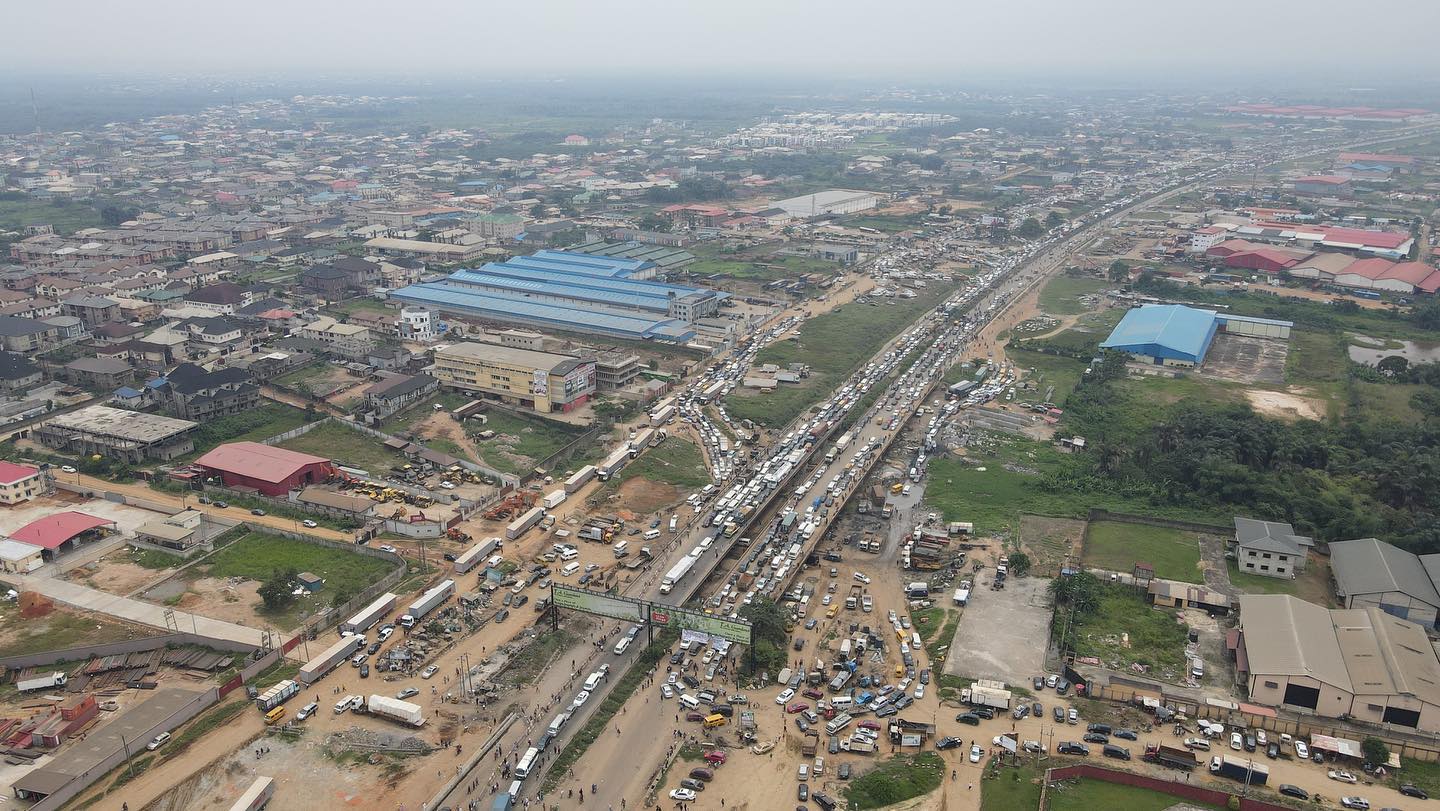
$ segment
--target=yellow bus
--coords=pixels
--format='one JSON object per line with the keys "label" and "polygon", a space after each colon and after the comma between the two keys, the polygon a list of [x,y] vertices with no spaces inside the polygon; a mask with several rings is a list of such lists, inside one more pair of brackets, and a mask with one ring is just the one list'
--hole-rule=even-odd
{"label": "yellow bus", "polygon": [[272,725],[278,722],[285,714],[285,708],[282,706],[277,706],[269,711],[264,718],[265,725]]}

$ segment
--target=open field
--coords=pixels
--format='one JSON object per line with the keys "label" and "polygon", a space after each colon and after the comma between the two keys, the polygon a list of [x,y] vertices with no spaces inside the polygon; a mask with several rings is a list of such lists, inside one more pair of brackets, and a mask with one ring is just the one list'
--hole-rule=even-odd
{"label": "open field", "polygon": [[694,489],[712,483],[699,448],[692,442],[678,437],[670,437],[657,447],[648,450],[623,469],[617,478],[623,483],[637,477],[682,488]]}
{"label": "open field", "polygon": [[1191,808],[1218,808],[1182,799],[1176,796],[1148,789],[1096,780],[1080,780],[1066,783],[1050,792],[1048,808],[1052,811],[1093,811],[1097,809],[1125,809],[1129,811],[1161,811],[1181,803]]}
{"label": "open field", "polygon": [[1068,315],[1086,312],[1090,308],[1080,301],[1080,297],[1097,293],[1113,285],[1101,279],[1057,275],[1044,286],[1039,295],[1039,306],[1045,312],[1052,315]]}
{"label": "open field", "polygon": [[[1062,405],[1083,375],[1087,364],[1077,359],[1019,349],[1013,350],[1007,348],[1005,355],[1018,369],[1030,371],[1022,379],[1032,383],[1035,396],[1025,395],[1026,400],[1041,400]],[[1048,400],[1044,400],[1044,394],[1053,385],[1054,391]]]}
{"label": "open field", "polygon": [[1312,555],[1307,562],[1306,569],[1294,579],[1268,577],[1239,571],[1234,561],[1228,561],[1228,575],[1232,586],[1241,593],[1290,594],[1310,602],[1334,607],[1336,603],[1331,593],[1328,559]]}
{"label": "open field", "polygon": [[489,440],[473,439],[479,450],[484,464],[508,473],[520,473],[529,469],[566,446],[582,431],[576,427],[538,417],[531,417],[496,409],[484,411],[486,420],[482,427],[477,420],[466,421],[473,433],[480,430],[494,430],[497,436]]}
{"label": "open field", "polygon": [[[1076,655],[1097,657],[1105,668],[1127,672],[1134,663],[1144,666],[1146,675],[1166,681],[1178,681],[1185,673],[1188,664],[1185,657],[1186,627],[1176,621],[1173,612],[1154,609],[1147,605],[1140,593],[1130,586],[1103,585],[1096,612],[1076,616],[1071,631]],[[1065,626],[1069,612],[1061,609],[1054,618],[1057,632]]]}
{"label": "open field", "polygon": [[1164,579],[1201,584],[1204,580],[1200,566],[1199,534],[1171,528],[1116,522],[1101,521],[1090,523],[1082,559],[1086,568],[1099,568],[1111,571],[1130,572],[1137,561],[1147,562],[1154,566],[1156,576]]}
{"label": "open field", "polygon": [[153,636],[159,632],[144,627],[121,622],[103,615],[79,611],[59,606],[43,617],[22,618],[18,604],[8,603],[0,614],[0,656],[10,656]]}
{"label": "open field", "polygon": [[943,779],[945,763],[938,753],[926,751],[911,755],[894,756],[854,779],[843,791],[851,809],[868,809],[881,808],[929,793],[939,787]]}
{"label": "open field", "polygon": [[382,421],[379,427],[388,434],[399,435],[413,430],[417,424],[432,416],[435,411],[434,405],[440,405],[444,411],[451,411],[470,401],[470,399],[456,392],[440,392],[431,397],[414,404]]}
{"label": "open field", "polygon": [[31,224],[51,224],[57,234],[68,235],[77,230],[103,225],[99,211],[89,203],[61,201],[57,202],[46,202],[30,199],[14,200],[0,198],[0,231],[21,230]]}
{"label": "open field", "polygon": [[386,448],[378,439],[337,424],[331,421],[305,434],[280,443],[279,447],[331,459],[340,464],[362,469],[377,475],[395,464],[400,457]]}
{"label": "open field", "polygon": [[981,781],[981,811],[1034,811],[1039,808],[1041,789],[1039,781],[1043,776],[1043,770],[1034,768],[1003,769],[997,779],[985,779]]}
{"label": "open field", "polygon": [[758,353],[756,364],[773,363],[783,366],[792,363],[803,363],[811,366],[811,376],[798,385],[785,385],[768,394],[737,389],[726,400],[726,407],[733,417],[751,420],[770,427],[782,425],[822,398],[847,375],[888,340],[945,297],[953,288],[948,285],[932,288],[912,300],[875,306],[852,303],[806,321],[793,337],[777,342]]}

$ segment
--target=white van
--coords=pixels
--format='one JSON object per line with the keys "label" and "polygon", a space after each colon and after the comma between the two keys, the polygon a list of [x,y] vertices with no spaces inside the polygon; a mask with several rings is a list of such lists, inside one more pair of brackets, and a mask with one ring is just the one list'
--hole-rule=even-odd
{"label": "white van", "polygon": [[620,540],[613,545],[613,553],[616,559],[627,557],[628,553],[628,541]]}
{"label": "white van", "polygon": [[830,699],[830,706],[840,710],[845,710],[852,706],[854,702],[853,698],[849,696],[837,696]]}
{"label": "white van", "polygon": [[569,712],[562,712],[553,719],[547,730],[547,735],[553,738],[557,735],[570,716]]}
{"label": "white van", "polygon": [[1195,679],[1203,678],[1204,672],[1203,660],[1197,657],[1191,660],[1191,664],[1190,675]]}
{"label": "white van", "polygon": [[700,702],[697,698],[688,694],[682,694],[679,699],[680,703],[687,709],[694,710],[698,708]]}
{"label": "white van", "polygon": [[560,553],[560,559],[567,561],[572,561],[578,558],[578,550],[568,547]]}
{"label": "white van", "polygon": [[661,533],[659,529],[652,529],[645,532],[642,537],[645,541],[649,541],[657,539]]}
{"label": "white van", "polygon": [[572,576],[579,571],[580,567],[579,563],[571,562],[563,567],[560,572],[561,576],[567,577]]}

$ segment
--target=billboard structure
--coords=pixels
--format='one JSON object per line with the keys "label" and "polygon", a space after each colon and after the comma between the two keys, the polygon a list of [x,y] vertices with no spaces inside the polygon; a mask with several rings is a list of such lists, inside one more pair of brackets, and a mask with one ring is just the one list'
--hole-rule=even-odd
{"label": "billboard structure", "polygon": [[746,622],[710,615],[697,611],[572,587],[556,583],[551,586],[551,598],[554,606],[619,620],[645,624],[650,635],[657,628],[670,628],[697,631],[736,643],[749,646],[752,642],[752,626]]}

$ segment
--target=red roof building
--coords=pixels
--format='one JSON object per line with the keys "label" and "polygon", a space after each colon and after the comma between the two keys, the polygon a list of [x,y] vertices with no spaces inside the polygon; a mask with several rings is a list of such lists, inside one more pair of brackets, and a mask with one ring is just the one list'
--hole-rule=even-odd
{"label": "red roof building", "polygon": [[225,486],[252,489],[269,496],[283,496],[290,490],[326,481],[335,474],[335,468],[330,460],[319,457],[253,442],[237,442],[220,445],[200,457],[194,464],[208,475],[218,476]]}
{"label": "red roof building", "polygon": [[1233,268],[1242,268],[1277,273],[1299,264],[1309,256],[1309,252],[1294,252],[1237,239],[1232,239],[1219,243],[1206,251],[1206,255],[1222,258],[1225,266]]}
{"label": "red roof building", "polygon": [[43,517],[23,526],[8,535],[10,539],[40,547],[52,553],[63,548],[79,535],[105,527],[115,525],[114,521],[93,516],[77,511],[65,511]]}
{"label": "red roof building", "polygon": [[0,461],[0,504],[19,504],[45,491],[48,485],[38,468],[32,466]]}

